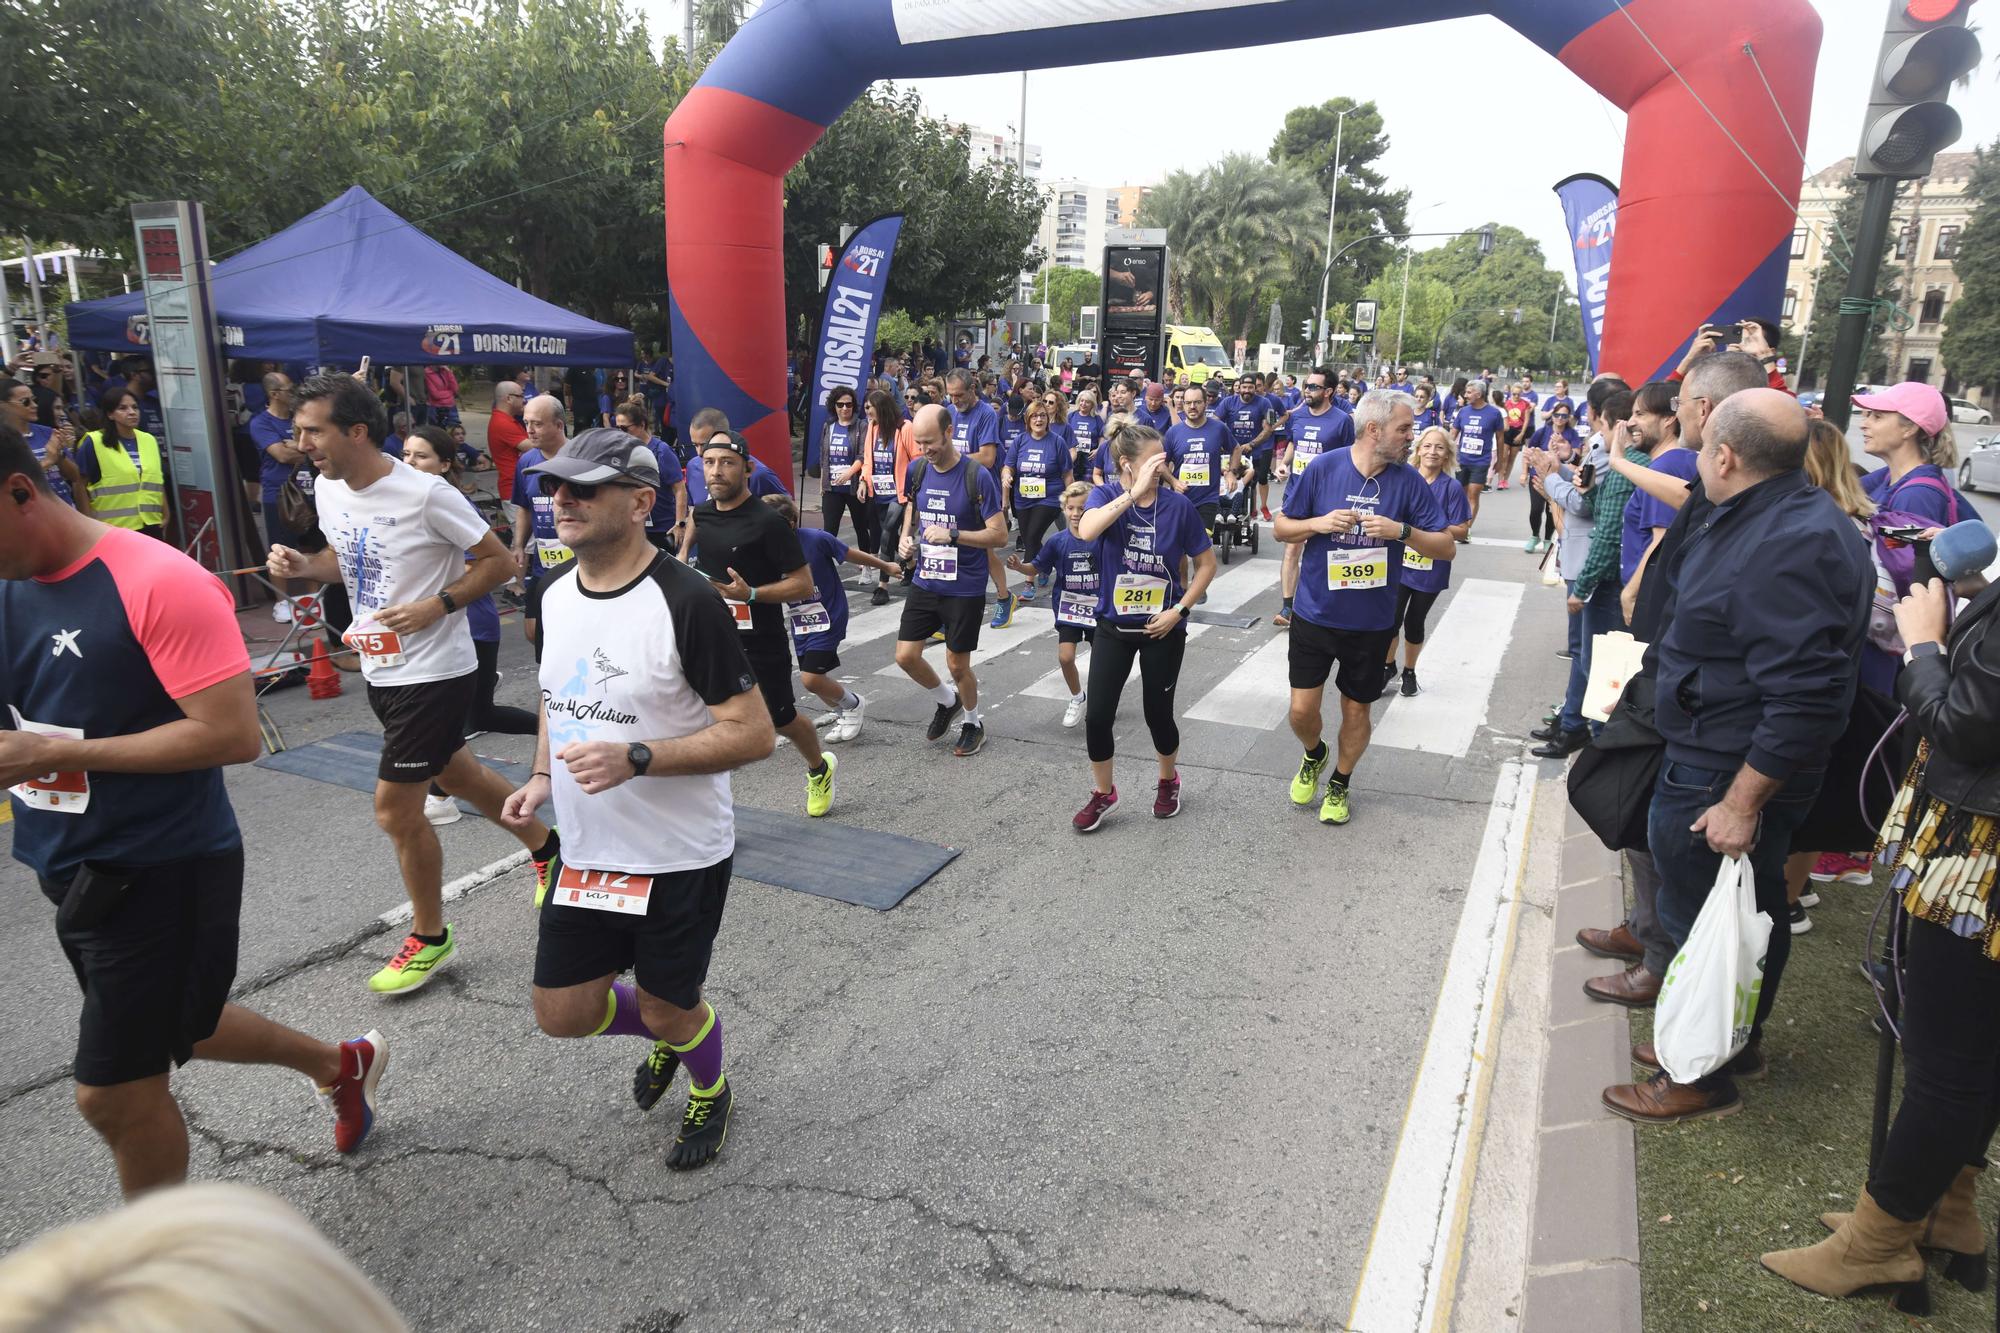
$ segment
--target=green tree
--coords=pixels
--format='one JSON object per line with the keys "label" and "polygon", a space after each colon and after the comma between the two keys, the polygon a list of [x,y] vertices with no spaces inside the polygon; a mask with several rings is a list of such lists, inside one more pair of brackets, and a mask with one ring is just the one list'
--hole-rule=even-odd
{"label": "green tree", "polygon": [[1413,261],[1407,287],[1408,305],[1407,318],[1402,308],[1405,287],[1403,267],[1398,263],[1374,279],[1362,295],[1379,303],[1375,349],[1384,359],[1396,359],[1398,328],[1402,330],[1402,361],[1409,362],[1428,360],[1432,346],[1457,304],[1452,289],[1440,279],[1419,273]]}
{"label": "green tree", "polygon": [[1211,325],[1223,336],[1253,341],[1262,331],[1260,321],[1291,276],[1295,252],[1308,243],[1319,216],[1311,178],[1294,167],[1236,153],[1193,176],[1176,171],[1141,205],[1140,225],[1166,228],[1174,263],[1170,301],[1191,319]]}
{"label": "green tree", "polygon": [[1967,192],[1972,214],[1960,237],[1952,265],[1962,288],[1960,298],[1948,307],[1940,355],[1945,367],[1961,384],[1985,386],[1989,394],[2000,390],[2000,140],[1978,152]]}
{"label": "green tree", "polygon": [[[1395,235],[1407,230],[1408,189],[1391,189],[1387,178],[1376,166],[1391,144],[1377,104],[1338,96],[1318,105],[1292,108],[1268,151],[1272,161],[1291,164],[1312,176],[1319,205],[1318,231],[1311,244],[1297,251],[1283,298],[1286,311],[1312,312],[1319,304],[1322,275],[1329,253],[1325,243],[1325,205],[1333,193],[1336,174],[1334,151],[1338,137],[1339,157],[1333,252],[1368,235]],[[1355,245],[1330,275],[1329,304],[1336,307],[1350,306],[1371,280],[1398,259],[1393,246]]]}
{"label": "green tree", "polygon": [[1033,303],[1047,303],[1050,307],[1050,335],[1055,342],[1070,342],[1078,336],[1078,317],[1082,306],[1098,304],[1102,283],[1099,275],[1087,269],[1057,265],[1046,269],[1036,275],[1032,299]]}
{"label": "green tree", "polygon": [[[1824,382],[1836,338],[1840,304],[1847,286],[1854,241],[1858,236],[1865,185],[1850,178],[1829,227],[1821,235],[1822,262],[1814,269],[1811,316],[1803,335],[1803,355],[1792,362],[1799,386],[1804,389]],[[1886,374],[1886,353],[1880,336],[1893,316],[1879,306],[1870,323],[1859,364],[1858,379],[1879,380]],[[1876,287],[1877,299],[1887,302],[1894,299],[1903,269],[1893,261],[1894,230],[1884,241],[1883,259]]]}
{"label": "green tree", "polygon": [[[1441,283],[1451,292],[1454,304],[1429,350],[1406,341],[1407,361],[1435,351],[1439,366],[1522,367],[1579,373],[1586,363],[1580,314],[1568,298],[1566,279],[1548,264],[1537,242],[1516,228],[1495,225],[1492,252],[1481,256],[1477,236],[1460,236],[1418,256],[1412,272]],[[1557,321],[1555,340],[1549,339],[1552,313]]]}

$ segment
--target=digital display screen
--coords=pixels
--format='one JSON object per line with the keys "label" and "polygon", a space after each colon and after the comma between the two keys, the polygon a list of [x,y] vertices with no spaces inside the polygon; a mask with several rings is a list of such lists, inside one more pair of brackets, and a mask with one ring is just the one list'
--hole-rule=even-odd
{"label": "digital display screen", "polygon": [[142,246],[142,273],[146,279],[177,281],[183,277],[183,262],[177,230],[174,226],[145,227],[141,231]]}
{"label": "digital display screen", "polygon": [[1163,307],[1165,250],[1157,247],[1108,247],[1105,253],[1105,317],[1108,326],[1157,328]]}

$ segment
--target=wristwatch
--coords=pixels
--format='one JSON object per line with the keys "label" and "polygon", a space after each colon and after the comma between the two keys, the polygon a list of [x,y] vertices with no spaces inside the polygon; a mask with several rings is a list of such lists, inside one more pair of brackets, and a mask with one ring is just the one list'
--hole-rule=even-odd
{"label": "wristwatch", "polygon": [[636,776],[645,776],[653,757],[650,748],[643,743],[634,742],[628,745],[627,756]]}
{"label": "wristwatch", "polygon": [[1412,525],[1407,521],[1403,521],[1398,539],[1399,542],[1406,542],[1410,536],[1412,531]]}
{"label": "wristwatch", "polygon": [[448,592],[442,590],[436,595],[444,606],[448,615],[454,613],[459,609],[455,601]]}
{"label": "wristwatch", "polygon": [[1909,645],[1904,655],[1906,664],[1911,663],[1921,658],[1939,655],[1943,652],[1941,645],[1933,641],[1925,641]]}

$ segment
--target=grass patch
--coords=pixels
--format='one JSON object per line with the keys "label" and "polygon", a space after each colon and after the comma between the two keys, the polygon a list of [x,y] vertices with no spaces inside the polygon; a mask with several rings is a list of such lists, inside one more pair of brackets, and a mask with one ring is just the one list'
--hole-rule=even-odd
{"label": "grass patch", "polygon": [[[1877,891],[1859,886],[1823,885],[1812,932],[1796,937],[1764,1044],[1772,1068],[1767,1080],[1743,1085],[1744,1110],[1728,1118],[1637,1130],[1643,1326],[1647,1333],[1716,1333],[1720,1330],[1823,1330],[1827,1333],[1907,1329],[1988,1330],[1994,1328],[1994,1295],[1966,1293],[1931,1264],[1932,1317],[1919,1321],[1891,1310],[1885,1295],[1871,1293],[1840,1302],[1803,1290],[1761,1268],[1757,1257],[1764,1252],[1816,1242],[1827,1234],[1817,1218],[1823,1211],[1850,1211],[1865,1181],[1877,1037],[1870,1025],[1874,997],[1857,969]],[[1650,1038],[1652,1015],[1634,1014],[1634,1040]],[[1991,1233],[1994,1188],[1982,1189],[1980,1210]]]}

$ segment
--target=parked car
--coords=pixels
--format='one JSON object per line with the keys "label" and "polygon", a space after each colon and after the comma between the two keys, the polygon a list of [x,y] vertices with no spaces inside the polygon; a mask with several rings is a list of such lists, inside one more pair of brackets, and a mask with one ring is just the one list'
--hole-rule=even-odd
{"label": "parked car", "polygon": [[1962,398],[1948,398],[1952,422],[1961,424],[1992,425],[1993,417],[1990,411]]}
{"label": "parked car", "polygon": [[1984,489],[2000,491],[2000,435],[1989,434],[1981,437],[1963,454],[1958,473],[1959,490],[1969,493]]}

